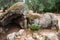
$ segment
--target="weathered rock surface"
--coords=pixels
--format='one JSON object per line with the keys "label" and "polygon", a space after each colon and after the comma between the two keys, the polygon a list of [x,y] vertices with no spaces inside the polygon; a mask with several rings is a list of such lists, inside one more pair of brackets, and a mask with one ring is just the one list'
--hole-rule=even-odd
{"label": "weathered rock surface", "polygon": [[50,40],[59,40],[56,34],[57,33],[46,33],[44,34],[43,32],[43,35],[47,36]]}
{"label": "weathered rock surface", "polygon": [[4,26],[12,22],[11,21],[11,20],[19,16],[21,16],[21,14],[25,15],[25,17],[28,13],[28,9],[26,4],[22,2],[18,2],[14,4],[9,8],[7,9],[5,13],[1,13],[0,16],[1,16],[0,21],[0,25]]}
{"label": "weathered rock surface", "polygon": [[57,16],[53,13],[45,13],[51,17],[52,23],[51,22],[52,26],[52,27],[56,27],[56,30],[60,30],[59,29],[58,21],[59,23]]}
{"label": "weathered rock surface", "polygon": [[39,25],[39,27],[42,27],[40,28],[46,29],[47,28],[48,29],[55,28],[58,32],[59,28],[58,21],[59,23],[57,16],[55,14],[51,13],[46,13],[40,18],[33,19],[32,24]]}

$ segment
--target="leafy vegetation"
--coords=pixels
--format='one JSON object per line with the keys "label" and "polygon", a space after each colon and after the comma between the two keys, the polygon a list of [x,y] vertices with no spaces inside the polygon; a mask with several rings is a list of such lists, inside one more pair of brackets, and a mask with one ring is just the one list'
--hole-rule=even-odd
{"label": "leafy vegetation", "polygon": [[29,9],[33,10],[35,12],[59,12],[60,10],[60,0],[0,0],[0,9],[3,9],[6,5],[8,8],[13,4],[17,2],[22,1],[23,1],[27,4]]}
{"label": "leafy vegetation", "polygon": [[37,31],[41,28],[37,25],[32,25],[31,24],[30,29],[34,31]]}
{"label": "leafy vegetation", "polygon": [[56,0],[30,0],[30,3],[29,0],[27,0],[27,4],[30,9],[33,10],[35,11],[33,12],[47,12],[48,11],[49,12],[56,11],[55,8],[56,10],[55,4]]}

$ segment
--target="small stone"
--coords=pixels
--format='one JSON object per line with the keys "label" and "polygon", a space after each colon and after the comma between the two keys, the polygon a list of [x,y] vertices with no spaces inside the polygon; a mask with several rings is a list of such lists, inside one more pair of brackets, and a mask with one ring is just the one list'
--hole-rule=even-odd
{"label": "small stone", "polygon": [[7,35],[7,40],[14,40],[14,39],[16,32],[14,32]]}
{"label": "small stone", "polygon": [[37,33],[33,33],[33,37],[34,39],[39,38],[39,35]]}
{"label": "small stone", "polygon": [[33,36],[27,35],[28,36],[24,39],[26,40],[35,40],[31,37]]}
{"label": "small stone", "polygon": [[41,40],[45,40],[46,38],[46,36],[44,35],[40,35],[40,38],[37,39]]}
{"label": "small stone", "polygon": [[24,31],[24,29],[19,30],[16,34],[17,35],[22,35]]}

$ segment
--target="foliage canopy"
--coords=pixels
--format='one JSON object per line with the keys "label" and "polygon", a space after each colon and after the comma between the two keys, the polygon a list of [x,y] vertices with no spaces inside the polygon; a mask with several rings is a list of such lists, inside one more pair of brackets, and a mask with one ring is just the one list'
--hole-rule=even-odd
{"label": "foliage canopy", "polygon": [[55,12],[60,11],[60,0],[0,0],[0,9],[3,9],[6,5],[8,8],[15,3],[21,1],[23,1],[29,6],[27,7],[35,12]]}

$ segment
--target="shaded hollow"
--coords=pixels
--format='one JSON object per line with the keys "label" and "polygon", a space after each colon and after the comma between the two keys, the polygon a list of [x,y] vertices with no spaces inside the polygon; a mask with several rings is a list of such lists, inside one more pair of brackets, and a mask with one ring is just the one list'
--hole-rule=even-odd
{"label": "shaded hollow", "polygon": [[19,13],[17,9],[17,11],[15,10],[13,11],[12,11],[6,15],[5,14],[4,18],[0,20],[0,25],[5,26],[9,24],[15,25],[13,24],[18,25],[19,25],[19,20],[20,22],[24,20],[24,16],[22,12],[21,14],[20,10]]}

